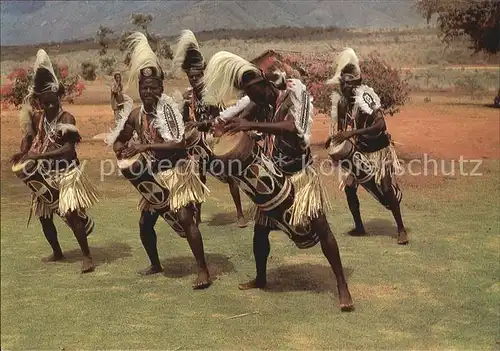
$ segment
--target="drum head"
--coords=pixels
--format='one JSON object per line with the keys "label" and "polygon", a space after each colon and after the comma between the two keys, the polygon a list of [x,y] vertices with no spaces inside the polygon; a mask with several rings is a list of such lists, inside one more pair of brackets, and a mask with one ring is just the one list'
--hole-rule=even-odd
{"label": "drum head", "polygon": [[346,140],[339,144],[333,144],[332,142],[328,148],[328,153],[329,155],[340,159],[348,156],[353,147],[353,144],[348,140]]}
{"label": "drum head", "polygon": [[137,161],[142,157],[142,154],[138,154],[128,159],[118,159],[117,162],[117,166],[121,169],[127,169],[129,168]]}
{"label": "drum head", "polygon": [[220,156],[228,154],[234,151],[242,141],[244,137],[244,132],[239,132],[234,134],[225,134],[218,138],[215,138],[213,148],[214,155]]}

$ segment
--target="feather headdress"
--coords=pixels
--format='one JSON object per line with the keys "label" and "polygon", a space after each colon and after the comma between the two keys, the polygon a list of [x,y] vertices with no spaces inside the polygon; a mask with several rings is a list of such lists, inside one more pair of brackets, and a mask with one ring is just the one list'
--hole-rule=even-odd
{"label": "feather headdress", "polygon": [[35,94],[41,94],[47,92],[52,92],[57,93],[60,88],[59,81],[54,71],[53,66],[49,57],[45,50],[41,49],[38,50],[34,67],[34,71],[33,90]]}
{"label": "feather headdress", "polygon": [[218,106],[224,106],[235,99],[241,96],[243,76],[248,73],[253,73],[253,76],[264,78],[261,71],[254,65],[246,60],[234,54],[224,51],[222,51],[215,54],[210,60],[206,68],[203,80],[205,88],[204,97],[206,103]]}
{"label": "feather headdress", "polygon": [[361,73],[359,65],[359,60],[356,54],[352,48],[346,48],[338,55],[332,68],[336,69],[333,77],[327,81],[327,84],[339,84],[343,72],[342,71],[346,66],[350,64],[354,66],[353,71],[354,71],[352,75],[357,78],[359,78]]}
{"label": "feather headdress", "polygon": [[182,30],[177,43],[176,50],[173,61],[174,66],[176,70],[181,70],[188,71],[193,70],[202,71],[205,67],[205,61],[203,55],[201,54],[197,40],[194,34],[191,30]]}
{"label": "feather headdress", "polygon": [[130,72],[127,86],[127,90],[137,85],[141,79],[150,78],[156,78],[163,81],[164,76],[159,59],[151,48],[147,38],[142,32],[133,32],[128,38],[130,42],[128,47],[131,51],[130,68]]}
{"label": "feather headdress", "polygon": [[56,75],[49,57],[45,50],[41,49],[37,53],[35,63],[33,68],[34,74],[33,81],[28,93],[24,98],[22,107],[19,114],[19,119],[22,131],[29,134],[33,133],[32,124],[32,113],[33,111],[32,102],[33,97],[48,92],[56,93],[60,95],[64,94],[64,86],[59,81]]}

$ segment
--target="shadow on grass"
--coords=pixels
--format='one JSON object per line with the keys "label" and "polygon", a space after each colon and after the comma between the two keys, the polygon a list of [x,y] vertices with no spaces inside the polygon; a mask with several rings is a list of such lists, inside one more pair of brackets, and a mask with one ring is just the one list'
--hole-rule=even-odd
{"label": "shadow on grass", "polygon": [[[368,236],[387,236],[396,239],[397,237],[397,228],[396,224],[392,221],[385,219],[373,219],[365,222],[365,229],[368,235],[364,236],[360,236],[360,238]],[[407,233],[410,234],[411,230],[408,228],[406,228]],[[348,233],[345,234],[349,235]]]}
{"label": "shadow on grass", "polygon": [[[273,292],[309,291],[316,292],[332,292],[338,297],[335,278],[331,268],[328,264],[325,257],[325,265],[317,264],[305,263],[289,265],[285,265],[268,270],[267,281],[268,281],[266,291]],[[344,266],[344,273],[348,282],[354,270]]]}
{"label": "shadow on grass", "polygon": [[236,211],[230,211],[232,212],[218,213],[213,215],[207,223],[208,226],[221,226],[232,225],[232,224],[236,225],[237,220],[237,216]]}
{"label": "shadow on grass", "polygon": [[[110,263],[118,259],[132,256],[132,251],[131,246],[123,243],[111,243],[107,245],[102,247],[89,247],[94,262],[96,266],[98,266],[104,263]],[[67,251],[63,251],[66,259],[61,262],[72,263],[77,262],[82,260],[82,252],[78,249]]]}
{"label": "shadow on grass", "polygon": [[[188,276],[197,273],[197,267],[193,256],[181,256],[179,257],[172,257],[165,260],[162,263],[164,270],[164,276],[172,278],[178,278]],[[230,262],[229,257],[218,254],[206,254],[206,258],[211,277],[214,279],[218,276],[224,273],[228,273],[234,271],[234,265]]]}

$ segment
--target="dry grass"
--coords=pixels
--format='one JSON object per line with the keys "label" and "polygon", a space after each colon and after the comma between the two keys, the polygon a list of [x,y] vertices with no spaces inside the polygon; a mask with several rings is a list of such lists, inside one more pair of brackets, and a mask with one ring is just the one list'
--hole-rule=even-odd
{"label": "dry grass", "polygon": [[[449,89],[463,72],[444,70],[446,65],[484,65],[498,62],[498,56],[489,56],[485,54],[471,54],[466,41],[457,41],[450,47],[446,47],[439,39],[435,30],[429,29],[367,30],[326,30],[317,32],[306,29],[300,30],[296,29],[296,39],[277,39],[265,34],[265,31],[254,33],[250,30],[231,33],[208,32],[199,34],[203,54],[207,59],[219,50],[226,50],[250,59],[269,49],[309,52],[329,52],[333,54],[345,47],[351,47],[363,57],[376,50],[389,64],[399,68],[409,68],[431,66],[425,68],[432,77],[428,85],[420,71],[412,80],[412,86],[421,89]],[[82,61],[90,61],[99,66],[99,54],[98,45],[90,42],[81,42],[46,46],[44,47],[55,61],[65,61],[72,72],[79,72]],[[14,68],[32,66],[37,47],[27,46],[25,47],[3,47],[1,54],[1,71],[3,77]],[[499,69],[479,73],[479,79],[484,81],[484,90],[494,91],[498,89]],[[107,54],[116,57],[121,63],[123,55],[113,45]],[[125,65],[121,64],[116,69],[126,70]],[[170,62],[165,62],[165,67],[170,68]],[[169,38],[174,46],[175,38]]]}

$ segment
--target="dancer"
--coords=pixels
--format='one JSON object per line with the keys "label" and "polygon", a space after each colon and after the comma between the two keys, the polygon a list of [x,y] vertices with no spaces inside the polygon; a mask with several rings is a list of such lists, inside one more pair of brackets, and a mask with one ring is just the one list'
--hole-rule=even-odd
{"label": "dancer", "polygon": [[[173,61],[177,68],[184,71],[192,88],[184,95],[185,101],[183,111],[183,117],[187,124],[191,128],[198,128],[201,134],[197,143],[190,148],[190,153],[199,157],[199,171],[201,180],[206,184],[206,173],[213,171],[210,162],[213,158],[210,142],[213,138],[210,129],[210,121],[219,116],[220,112],[219,107],[207,105],[203,98],[203,92],[204,88],[202,80],[206,64],[203,56],[200,51],[198,43],[195,36],[191,30],[183,30],[180,35],[177,45],[175,56]],[[242,207],[239,189],[236,183],[229,177],[213,174],[215,177],[223,183],[227,183],[237,212],[237,223],[240,228],[246,227],[248,223],[244,215]],[[199,222],[201,222],[201,204],[199,204],[197,213]]]}
{"label": "dancer", "polygon": [[[395,174],[400,167],[394,146],[388,133],[381,107],[380,99],[371,87],[363,84],[358,59],[354,51],[349,48],[343,51],[337,59],[338,63],[335,76],[328,83],[333,84],[340,84],[341,94],[334,92],[332,96],[332,134],[325,144],[326,148],[350,139],[354,142],[356,149],[364,155],[370,162],[377,192],[380,192],[380,196],[376,196],[377,200],[392,212],[397,225],[397,243],[405,246],[409,241],[400,210],[401,191],[396,182]],[[359,200],[357,195],[358,183],[352,174],[346,178],[344,188],[349,208],[354,220],[355,228],[348,232],[352,235],[365,235],[366,231],[361,218]],[[367,188],[367,183],[361,185]]]}
{"label": "dancer", "polygon": [[[184,125],[181,114],[172,98],[163,93],[164,74],[158,59],[149,45],[146,36],[139,32],[131,34],[130,46],[132,50],[130,68],[129,88],[137,84],[142,105],[132,110],[132,105],[126,111],[114,131],[109,136],[106,142],[112,145],[118,159],[129,159],[138,154],[143,155],[147,162],[147,170],[151,170],[155,182],[136,186],[143,196],[139,205],[141,214],[139,223],[141,240],[152,265],[140,273],[144,276],[163,272],[157,249],[157,236],[154,228],[159,215],[152,202],[153,195],[167,194],[169,208],[175,215],[175,221],[179,223],[195,258],[198,269],[198,275],[193,285],[193,289],[202,289],[211,286],[211,280],[205,258],[202,237],[195,219],[195,205],[204,201],[207,189],[196,174],[195,162],[189,158],[186,148],[184,136]],[[127,145],[135,130],[141,143]]]}
{"label": "dancer", "polygon": [[[298,80],[289,81],[288,86],[285,90],[279,90],[257,67],[240,57],[228,52],[219,52],[212,57],[206,69],[204,80],[206,88],[205,100],[213,104],[223,104],[228,100],[245,93],[253,103],[247,112],[243,111],[239,117],[230,118],[224,122],[224,131],[228,133],[256,131],[264,134],[264,149],[266,154],[272,161],[273,166],[290,180],[293,185],[295,197],[291,210],[291,226],[311,226],[308,238],[300,238],[307,248],[313,246],[319,241],[323,252],[329,262],[336,277],[341,310],[348,311],[354,307],[344,274],[337,243],[326,218],[327,197],[318,173],[314,167],[310,147],[312,117],[313,113],[311,99],[303,83]],[[240,289],[265,288],[267,283],[266,273],[267,261],[270,251],[269,233],[278,228],[275,222],[258,209],[254,228],[253,247],[257,274],[255,279],[240,285]]]}
{"label": "dancer", "polygon": [[96,203],[99,198],[97,191],[84,174],[76,150],[76,145],[81,139],[74,116],[62,108],[61,99],[65,92],[64,87],[55,74],[50,58],[44,50],[39,50],[35,61],[33,85],[25,99],[20,115],[21,128],[24,134],[21,144],[21,151],[12,157],[13,170],[33,190],[30,217],[33,212],[39,217],[43,232],[54,253],[43,261],[58,261],[65,258],[59,242],[56,228],[53,219],[54,214],[60,215],[72,230],[78,242],[83,255],[81,273],[92,272],[95,268],[89,249],[87,238],[94,228],[94,221],[86,214],[86,210]]}

